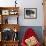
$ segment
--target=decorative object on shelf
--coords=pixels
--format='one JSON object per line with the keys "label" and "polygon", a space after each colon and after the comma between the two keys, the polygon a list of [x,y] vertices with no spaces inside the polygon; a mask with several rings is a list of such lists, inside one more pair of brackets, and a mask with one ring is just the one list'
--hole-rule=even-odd
{"label": "decorative object on shelf", "polygon": [[17,32],[16,28],[15,27],[14,32]]}
{"label": "decorative object on shelf", "polygon": [[8,24],[8,16],[7,15],[3,15],[2,22],[2,24]]}
{"label": "decorative object on shelf", "polygon": [[12,15],[17,15],[18,12],[14,10],[10,10],[9,14]]}
{"label": "decorative object on shelf", "polygon": [[6,41],[11,40],[12,40],[12,30],[8,28],[5,28],[2,33],[2,40]]}
{"label": "decorative object on shelf", "polygon": [[12,30],[16,33],[14,33],[14,37],[13,37],[15,42],[15,40],[18,40],[18,33],[16,28],[14,26],[14,30]]}
{"label": "decorative object on shelf", "polygon": [[7,41],[11,40],[14,41],[18,40],[18,32],[16,32],[13,30],[9,28],[4,28],[2,32],[2,40]]}
{"label": "decorative object on shelf", "polygon": [[27,19],[36,19],[37,17],[37,8],[24,8],[24,18]]}
{"label": "decorative object on shelf", "polygon": [[5,24],[8,24],[8,19],[9,18],[5,19]]}
{"label": "decorative object on shelf", "polygon": [[18,40],[18,32],[14,32],[13,40],[16,41],[14,40]]}

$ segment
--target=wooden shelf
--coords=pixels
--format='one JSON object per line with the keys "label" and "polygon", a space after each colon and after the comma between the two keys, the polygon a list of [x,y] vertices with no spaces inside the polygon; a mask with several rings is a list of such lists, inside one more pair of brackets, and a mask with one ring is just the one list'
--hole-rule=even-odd
{"label": "wooden shelf", "polygon": [[16,10],[20,7],[0,7],[1,10],[10,9],[16,9]]}
{"label": "wooden shelf", "polygon": [[[0,14],[2,14],[2,11],[7,11],[5,13],[8,12],[9,14],[6,15],[10,15],[10,11],[11,12],[16,12],[18,13],[12,15],[18,15],[19,7],[0,7]],[[4,15],[5,15],[5,14],[4,14]]]}
{"label": "wooden shelf", "polygon": [[[19,7],[0,7],[0,10],[1,22],[3,25],[3,17],[5,20],[5,17],[10,16],[17,16],[17,20],[18,20],[19,12]],[[13,13],[10,13],[11,12]],[[16,14],[16,12],[17,12],[17,13]],[[7,19],[7,21],[8,21],[8,20]],[[18,24],[18,21],[17,22]]]}
{"label": "wooden shelf", "polygon": [[[0,24],[0,32],[3,33],[3,30],[7,28],[7,29],[12,29],[10,31],[14,31],[15,34],[15,32],[18,33],[19,30],[20,28],[19,24],[18,25],[19,7],[0,7],[0,20],[1,20],[1,24]],[[4,39],[2,39],[3,37],[2,37],[2,34],[1,34],[1,41],[0,41],[0,46],[18,46],[18,42],[19,42],[18,39],[17,39],[17,41],[13,41],[13,40],[15,36],[14,36],[13,39],[11,39],[9,41],[6,41]],[[12,16],[16,17],[17,16],[17,18],[15,20],[17,19],[17,24],[8,24],[8,20],[7,17]],[[19,38],[16,36],[17,38]],[[5,35],[3,34],[3,35]],[[17,12],[17,13],[16,12]],[[6,19],[5,18],[6,18]],[[15,21],[16,22],[16,21]],[[12,34],[13,35],[13,34]],[[17,34],[16,34],[17,35]],[[11,36],[11,35],[10,35]],[[16,39],[15,40],[16,40]]]}
{"label": "wooden shelf", "polygon": [[14,25],[16,24],[0,24],[0,27],[1,31],[6,28],[9,28],[13,30],[13,32],[15,28],[18,32],[20,28],[19,24]]}
{"label": "wooden shelf", "polygon": [[[4,42],[6,43],[11,42],[9,43],[15,42],[19,42],[19,40],[14,40],[16,41],[9,40],[11,41],[3,41]],[[2,41],[1,41],[1,42],[2,42]]]}
{"label": "wooden shelf", "polygon": [[4,42],[1,41],[1,45],[4,46],[18,46],[18,43],[20,42],[16,41],[4,41],[6,42],[2,41]]}

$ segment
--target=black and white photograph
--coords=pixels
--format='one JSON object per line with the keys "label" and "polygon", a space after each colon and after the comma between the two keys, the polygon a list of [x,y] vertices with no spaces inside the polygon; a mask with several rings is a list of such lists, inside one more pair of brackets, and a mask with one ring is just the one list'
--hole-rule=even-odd
{"label": "black and white photograph", "polygon": [[36,19],[37,17],[37,8],[24,8],[24,18],[27,19]]}

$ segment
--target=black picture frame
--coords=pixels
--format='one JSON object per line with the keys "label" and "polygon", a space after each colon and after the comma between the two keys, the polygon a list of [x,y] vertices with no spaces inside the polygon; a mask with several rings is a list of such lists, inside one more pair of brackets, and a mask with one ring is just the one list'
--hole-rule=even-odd
{"label": "black picture frame", "polygon": [[37,8],[24,8],[24,19],[37,19]]}

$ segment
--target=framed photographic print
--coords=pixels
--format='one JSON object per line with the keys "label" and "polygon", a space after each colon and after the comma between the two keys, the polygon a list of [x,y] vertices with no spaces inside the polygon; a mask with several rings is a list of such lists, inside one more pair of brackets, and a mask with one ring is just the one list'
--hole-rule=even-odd
{"label": "framed photographic print", "polygon": [[2,15],[9,15],[9,10],[2,10]]}
{"label": "framed photographic print", "polygon": [[27,19],[36,19],[37,17],[37,8],[24,8],[24,18]]}

